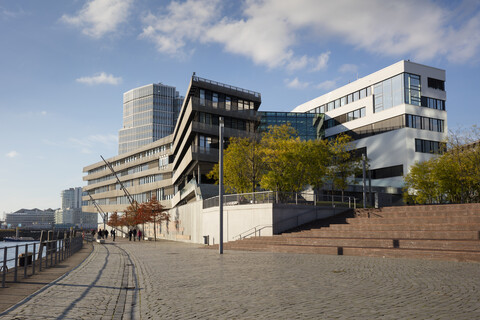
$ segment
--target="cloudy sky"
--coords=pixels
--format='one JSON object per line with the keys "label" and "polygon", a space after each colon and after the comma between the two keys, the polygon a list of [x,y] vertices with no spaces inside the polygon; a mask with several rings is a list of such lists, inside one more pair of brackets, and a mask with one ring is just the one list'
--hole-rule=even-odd
{"label": "cloudy sky", "polygon": [[480,88],[480,2],[476,0],[455,1],[381,0],[249,0],[239,1],[201,0],[174,1],[134,0],[44,0],[0,0],[0,214],[24,208],[56,208],[60,206],[60,191],[69,187],[84,186],[82,167],[101,160],[100,156],[109,157],[116,155],[118,130],[122,127],[122,93],[133,88],[155,82],[176,86],[183,95],[193,72],[202,77],[260,92],[263,96],[261,110],[291,111],[296,106],[356,79],[404,59],[447,70],[447,96],[448,124],[450,128],[468,127],[479,123],[480,114],[477,94]]}

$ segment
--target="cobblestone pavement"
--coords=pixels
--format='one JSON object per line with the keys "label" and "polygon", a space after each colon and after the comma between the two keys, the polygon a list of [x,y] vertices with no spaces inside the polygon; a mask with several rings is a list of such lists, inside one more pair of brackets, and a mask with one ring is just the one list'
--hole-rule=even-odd
{"label": "cobblestone pavement", "polygon": [[96,245],[93,254],[79,267],[65,277],[23,303],[15,306],[3,319],[210,319],[480,319],[480,264],[450,262],[319,255],[226,251],[220,256],[217,251],[200,249],[198,245],[162,241],[158,242],[135,242],[121,241],[114,244]]}

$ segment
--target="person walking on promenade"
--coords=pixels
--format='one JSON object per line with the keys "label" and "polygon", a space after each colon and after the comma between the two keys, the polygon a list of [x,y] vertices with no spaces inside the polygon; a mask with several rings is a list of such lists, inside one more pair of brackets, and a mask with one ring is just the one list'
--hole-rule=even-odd
{"label": "person walking on promenade", "polygon": [[138,233],[138,241],[140,241],[142,236],[142,232],[139,228]]}
{"label": "person walking on promenade", "polygon": [[107,231],[109,230],[104,229],[105,240],[106,239],[108,239],[109,232]]}
{"label": "person walking on promenade", "polygon": [[129,241],[133,240],[132,239],[133,231],[131,230],[129,230]]}
{"label": "person walking on promenade", "polygon": [[111,231],[111,235],[113,239],[113,241],[115,241],[116,233],[115,229],[112,229]]}
{"label": "person walking on promenade", "polygon": [[134,228],[133,231],[133,236],[134,242],[136,240],[137,232],[136,228]]}

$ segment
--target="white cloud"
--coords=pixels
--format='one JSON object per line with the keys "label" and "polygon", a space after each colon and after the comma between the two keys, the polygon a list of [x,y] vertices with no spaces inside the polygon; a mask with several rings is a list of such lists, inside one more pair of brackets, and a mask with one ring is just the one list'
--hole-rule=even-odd
{"label": "white cloud", "polygon": [[356,74],[358,71],[358,66],[354,64],[342,64],[344,65],[340,66],[339,71],[341,73]]}
{"label": "white cloud", "polygon": [[101,147],[102,149],[109,148],[116,148],[118,145],[118,138],[116,134],[108,134],[104,135],[100,134],[90,135],[85,137],[79,138],[69,138],[70,145],[75,147],[79,149],[81,153],[87,154],[91,154],[95,148]]}
{"label": "white cloud", "polygon": [[316,88],[327,91],[334,89],[337,85],[337,84],[336,80],[327,80],[320,83],[321,84],[316,85]]}
{"label": "white cloud", "polygon": [[121,77],[114,77],[114,76],[110,74],[106,74],[104,71],[93,76],[87,77],[83,77],[76,79],[77,82],[84,83],[89,85],[106,84],[116,85],[121,83],[122,79]]}
{"label": "white cloud", "polygon": [[285,81],[286,86],[290,88],[298,89],[302,89],[306,88],[311,84],[308,82],[302,82],[297,78],[299,77],[295,77],[295,78],[291,80],[287,79]]}
{"label": "white cloud", "polygon": [[13,151],[8,152],[6,155],[6,156],[10,158],[14,158],[20,155],[19,154],[18,152],[13,150]]}
{"label": "white cloud", "polygon": [[477,56],[480,46],[480,21],[479,4],[472,1],[463,1],[456,11],[445,4],[431,0],[423,1],[410,0],[398,1],[368,0],[364,1],[350,0],[325,1],[311,0],[282,1],[274,0],[244,0],[240,16],[222,16],[222,3],[218,0],[188,0],[184,2],[173,1],[160,15],[148,14],[143,20],[145,26],[141,36],[154,42],[160,52],[175,55],[190,51],[191,43],[216,43],[222,45],[225,51],[247,57],[257,64],[273,68],[285,68],[289,71],[303,70],[320,71],[327,67],[330,55],[329,50],[318,56],[301,54],[295,51],[304,43],[317,44],[318,48],[324,48],[330,39],[339,41],[356,49],[397,58],[410,58],[422,61],[437,58],[444,58],[451,61],[464,62]]}
{"label": "white cloud", "polygon": [[94,38],[100,38],[106,34],[109,33],[115,32],[119,26],[127,20],[133,0],[91,0],[83,6],[83,7],[77,14],[72,16],[68,15],[64,15],[61,17],[61,21],[82,29],[82,33]]}

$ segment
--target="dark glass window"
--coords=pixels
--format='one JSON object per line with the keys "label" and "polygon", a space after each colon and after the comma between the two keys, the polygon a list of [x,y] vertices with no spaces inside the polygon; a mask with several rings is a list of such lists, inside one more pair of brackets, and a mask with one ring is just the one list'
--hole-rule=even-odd
{"label": "dark glass window", "polygon": [[444,81],[441,80],[428,77],[428,87],[435,89],[438,89],[444,91],[445,89]]}
{"label": "dark glass window", "polygon": [[371,170],[371,178],[374,179],[381,179],[394,177],[403,176],[403,165],[398,165],[394,166],[382,168]]}

